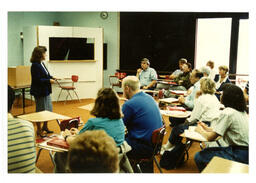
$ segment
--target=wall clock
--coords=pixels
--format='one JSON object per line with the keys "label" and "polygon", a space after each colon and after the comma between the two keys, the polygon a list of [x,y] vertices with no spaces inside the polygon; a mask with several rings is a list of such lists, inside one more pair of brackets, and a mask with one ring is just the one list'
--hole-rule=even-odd
{"label": "wall clock", "polygon": [[106,12],[102,12],[101,11],[100,16],[102,19],[107,19],[108,17],[108,13]]}

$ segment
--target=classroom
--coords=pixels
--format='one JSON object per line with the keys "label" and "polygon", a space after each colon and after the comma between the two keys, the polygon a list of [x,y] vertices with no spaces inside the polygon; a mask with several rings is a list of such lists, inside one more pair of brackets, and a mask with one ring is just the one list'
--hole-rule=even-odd
{"label": "classroom", "polygon": [[[8,160],[7,173],[36,173],[40,174],[73,173],[142,173],[146,174],[207,173],[249,173],[249,51],[249,12],[193,12],[189,11],[175,12],[138,11],[134,12],[124,11],[55,11],[9,11],[7,15],[8,19],[8,56]],[[23,151],[29,154],[24,159],[16,160],[16,151]],[[23,129],[19,127],[15,132],[13,126],[17,123],[22,123]],[[14,149],[22,143],[23,147]],[[29,149],[25,145],[34,147]],[[18,137],[16,133],[23,134]]]}

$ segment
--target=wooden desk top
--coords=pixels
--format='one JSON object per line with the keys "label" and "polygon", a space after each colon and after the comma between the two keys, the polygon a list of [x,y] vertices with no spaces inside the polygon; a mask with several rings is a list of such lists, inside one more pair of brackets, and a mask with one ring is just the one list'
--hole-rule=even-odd
{"label": "wooden desk top", "polygon": [[16,117],[32,122],[41,122],[53,120],[58,119],[70,119],[71,117],[66,116],[58,114],[53,112],[47,111],[40,111],[42,112],[38,112],[22,115]]}
{"label": "wooden desk top", "polygon": [[190,116],[191,115],[191,111],[181,112],[183,111],[176,111],[164,110],[160,110],[160,113],[163,115],[170,117],[182,118],[186,118]]}
{"label": "wooden desk top", "polygon": [[225,159],[216,156],[215,155],[211,161],[210,161],[206,167],[202,172],[203,173],[248,173],[249,171],[249,166],[246,164],[241,163]]}

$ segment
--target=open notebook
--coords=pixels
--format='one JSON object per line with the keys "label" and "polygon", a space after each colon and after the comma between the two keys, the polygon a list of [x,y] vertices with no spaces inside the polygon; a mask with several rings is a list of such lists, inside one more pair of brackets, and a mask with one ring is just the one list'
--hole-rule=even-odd
{"label": "open notebook", "polygon": [[185,137],[193,140],[201,141],[203,142],[208,140],[199,133],[195,131],[196,126],[189,126],[189,129],[188,129],[184,131],[184,135]]}

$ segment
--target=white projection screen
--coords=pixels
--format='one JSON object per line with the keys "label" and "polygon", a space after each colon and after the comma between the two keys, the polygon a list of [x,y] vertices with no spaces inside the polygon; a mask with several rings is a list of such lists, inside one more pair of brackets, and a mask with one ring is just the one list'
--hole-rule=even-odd
{"label": "white projection screen", "polygon": [[[240,20],[239,25],[239,34],[238,43],[237,62],[237,69],[236,73],[239,74],[248,74],[249,76],[249,20]],[[244,88],[249,78],[248,76],[237,76],[236,80],[236,84]]]}
{"label": "white projection screen", "polygon": [[218,68],[220,65],[224,65],[229,66],[230,45],[231,33],[231,27],[232,19],[230,18],[200,18],[202,19],[197,19],[196,35],[195,56],[195,68],[199,68],[206,65],[207,61],[211,60],[214,61],[215,65],[214,69],[215,69],[218,74]]}

